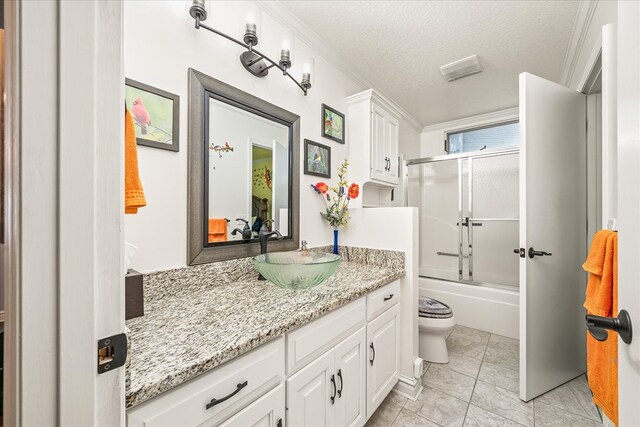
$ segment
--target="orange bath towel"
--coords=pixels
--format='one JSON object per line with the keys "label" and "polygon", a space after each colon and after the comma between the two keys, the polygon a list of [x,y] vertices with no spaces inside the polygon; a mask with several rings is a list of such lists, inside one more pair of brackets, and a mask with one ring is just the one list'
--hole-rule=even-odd
{"label": "orange bath towel", "polygon": [[125,214],[137,214],[138,209],[146,206],[146,201],[142,185],[139,177],[137,148],[135,130],[133,118],[129,110],[125,108],[125,188],[124,194],[125,200]]}
{"label": "orange bath towel", "polygon": [[[582,268],[589,273],[586,295],[584,306],[590,314],[607,317],[616,317],[618,312],[617,293],[617,243],[618,237],[617,233],[606,230],[600,230],[594,237],[588,258]],[[587,332],[587,372],[589,385],[593,395],[594,403],[602,409],[610,420],[617,424],[618,417],[618,335],[610,330],[608,340],[601,342],[596,340]]]}
{"label": "orange bath towel", "polygon": [[223,218],[221,219],[215,218],[217,219],[208,219],[208,242],[220,242],[227,241],[227,220]]}

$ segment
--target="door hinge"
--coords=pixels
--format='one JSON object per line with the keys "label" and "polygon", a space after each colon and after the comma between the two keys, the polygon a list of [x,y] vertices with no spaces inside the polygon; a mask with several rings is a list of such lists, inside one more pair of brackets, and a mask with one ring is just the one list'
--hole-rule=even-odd
{"label": "door hinge", "polygon": [[97,366],[98,374],[101,374],[123,366],[125,363],[127,355],[127,340],[125,332],[120,334],[108,337],[98,340],[97,347]]}

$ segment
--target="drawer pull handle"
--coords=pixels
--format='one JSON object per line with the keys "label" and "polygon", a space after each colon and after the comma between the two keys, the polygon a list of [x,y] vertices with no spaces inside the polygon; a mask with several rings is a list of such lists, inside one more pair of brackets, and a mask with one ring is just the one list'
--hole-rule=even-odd
{"label": "drawer pull handle", "polygon": [[342,375],[341,370],[342,369],[339,369],[337,374],[339,379],[340,379],[340,388],[337,393],[338,393],[338,397],[341,398],[342,393],[344,384]]}
{"label": "drawer pull handle", "polygon": [[331,377],[331,381],[333,388],[333,394],[330,399],[331,399],[331,402],[332,406],[335,402],[336,394],[337,389],[335,379],[335,375],[332,375]]}
{"label": "drawer pull handle", "polygon": [[370,359],[370,365],[373,366],[375,358],[375,350],[373,342],[372,344],[371,342],[370,347],[372,351],[372,359]]}
{"label": "drawer pull handle", "polygon": [[392,299],[394,295],[395,294],[391,294],[387,297],[384,297],[384,301],[387,301]]}
{"label": "drawer pull handle", "polygon": [[210,409],[210,408],[227,400],[231,398],[241,391],[244,388],[248,385],[248,381],[245,381],[242,383],[237,384],[237,387],[235,391],[224,397],[220,399],[212,399],[206,406],[206,410]]}

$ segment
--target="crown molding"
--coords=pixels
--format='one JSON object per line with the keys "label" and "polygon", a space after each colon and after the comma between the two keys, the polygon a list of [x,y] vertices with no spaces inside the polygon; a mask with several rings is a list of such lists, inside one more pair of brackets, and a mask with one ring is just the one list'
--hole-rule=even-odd
{"label": "crown molding", "polygon": [[263,0],[259,2],[264,11],[283,26],[290,29],[295,35],[298,38],[306,44],[333,66],[342,72],[363,90],[371,88],[387,102],[400,112],[401,117],[405,119],[418,132],[424,127],[416,118],[407,111],[401,107],[386,94],[374,86],[370,81],[365,78],[343,57],[320,36],[298,17],[285,6],[282,1],[269,1]]}
{"label": "crown molding", "polygon": [[564,60],[560,82],[562,85],[569,86],[576,70],[577,62],[583,49],[584,44],[599,0],[581,0],[579,4],[568,48]]}
{"label": "crown molding", "polygon": [[398,110],[396,105],[390,100],[386,97],[381,95],[373,89],[369,89],[364,91],[357,94],[352,95],[346,98],[346,101],[348,105],[359,102],[363,100],[372,101],[377,102],[379,105],[398,118],[402,117],[402,112]]}

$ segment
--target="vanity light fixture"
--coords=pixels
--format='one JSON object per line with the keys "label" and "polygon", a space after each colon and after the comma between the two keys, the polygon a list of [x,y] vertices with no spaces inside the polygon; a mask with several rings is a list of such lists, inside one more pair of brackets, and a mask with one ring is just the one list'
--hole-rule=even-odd
{"label": "vanity light fixture", "polygon": [[192,4],[189,10],[190,15],[195,21],[195,28],[198,29],[202,28],[212,32],[243,47],[247,50],[240,55],[240,60],[245,69],[255,76],[260,77],[264,77],[268,75],[269,69],[274,67],[282,71],[283,75],[289,77],[303,92],[305,96],[311,87],[311,77],[309,67],[305,65],[301,82],[298,82],[288,71],[292,65],[290,48],[287,43],[283,44],[280,54],[280,60],[276,62],[254,48],[258,43],[257,23],[253,22],[246,23],[243,41],[238,40],[224,33],[202,23],[207,19],[207,13],[205,5],[205,0],[193,0]]}

